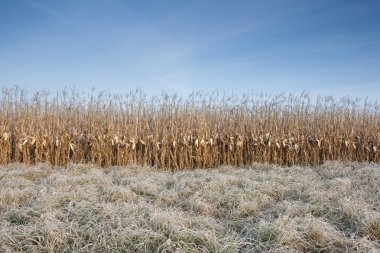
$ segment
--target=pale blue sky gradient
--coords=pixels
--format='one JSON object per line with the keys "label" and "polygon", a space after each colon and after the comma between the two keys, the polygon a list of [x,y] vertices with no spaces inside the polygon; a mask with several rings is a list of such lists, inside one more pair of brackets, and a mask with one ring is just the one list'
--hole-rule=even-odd
{"label": "pale blue sky gradient", "polygon": [[266,1],[242,0],[227,1],[215,0],[169,1],[143,0],[1,0],[0,6],[0,87],[10,87],[16,84],[30,91],[45,89],[52,91],[74,86],[80,90],[88,90],[94,87],[98,90],[108,90],[112,92],[124,92],[138,87],[148,94],[157,95],[163,90],[185,95],[194,90],[208,92],[215,90],[239,93],[276,93],[285,92],[300,93],[304,91],[313,94],[340,96],[344,95],[380,98],[380,0],[270,0]]}

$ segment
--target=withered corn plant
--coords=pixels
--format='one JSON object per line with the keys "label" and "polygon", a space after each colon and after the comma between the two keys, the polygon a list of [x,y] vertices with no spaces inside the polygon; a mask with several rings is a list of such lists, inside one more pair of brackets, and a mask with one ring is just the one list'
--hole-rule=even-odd
{"label": "withered corn plant", "polygon": [[116,95],[103,92],[82,93],[67,89],[53,96],[45,92],[37,92],[30,97],[21,89],[16,87],[9,89],[3,89],[1,96],[0,121],[0,164],[16,162],[29,163],[49,162],[54,165],[65,165],[69,163],[92,163],[105,166],[136,164],[155,166],[164,169],[204,168],[224,165],[243,166],[255,163],[270,163],[282,165],[313,165],[322,163],[327,160],[379,162],[380,123],[379,104],[365,100],[345,98],[319,97],[312,100],[308,95],[246,96],[241,97],[213,94],[192,93],[186,99],[164,93],[158,97],[148,97],[138,90],[122,95]]}

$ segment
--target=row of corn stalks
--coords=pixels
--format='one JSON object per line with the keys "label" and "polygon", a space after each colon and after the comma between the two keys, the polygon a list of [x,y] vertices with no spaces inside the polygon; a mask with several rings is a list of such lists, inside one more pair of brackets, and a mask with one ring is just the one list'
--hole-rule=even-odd
{"label": "row of corn stalks", "polygon": [[121,95],[114,95],[103,92],[80,93],[73,90],[65,90],[53,96],[44,91],[29,95],[18,87],[2,90],[0,114],[0,164],[19,162],[30,164],[44,162],[48,162],[54,165],[65,165],[69,163],[91,163],[103,166],[138,164],[154,166],[164,169],[200,168],[217,167],[222,165],[245,166],[255,163],[269,163],[283,165],[316,165],[328,160],[380,162],[378,147],[380,140],[380,111],[377,104],[364,100],[346,98],[336,99],[329,97],[311,98],[307,95],[255,95],[238,97],[231,95],[193,93],[185,98],[163,94],[158,97],[148,97],[138,90]]}

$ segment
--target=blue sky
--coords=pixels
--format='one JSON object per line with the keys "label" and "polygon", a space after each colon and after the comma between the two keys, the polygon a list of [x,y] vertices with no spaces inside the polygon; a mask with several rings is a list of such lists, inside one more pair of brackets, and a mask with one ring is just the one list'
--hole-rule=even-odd
{"label": "blue sky", "polygon": [[246,0],[223,1],[211,0],[161,0],[0,0],[0,86],[10,87],[16,84],[30,91],[45,89],[52,91],[74,86],[80,90],[96,89],[123,92],[137,87],[152,95],[160,94],[162,90],[185,95],[194,90],[208,92],[215,90],[238,93],[272,93],[289,92],[298,94],[304,91],[313,94],[341,96],[345,95],[380,98],[380,0],[268,0],[264,1]]}

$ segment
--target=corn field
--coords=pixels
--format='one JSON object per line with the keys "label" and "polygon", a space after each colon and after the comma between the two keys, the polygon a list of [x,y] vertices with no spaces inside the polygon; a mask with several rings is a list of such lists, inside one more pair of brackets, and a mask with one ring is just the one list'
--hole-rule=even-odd
{"label": "corn field", "polygon": [[163,169],[206,168],[225,165],[236,166],[245,166],[255,163],[266,163],[282,165],[316,165],[328,160],[380,162],[378,147],[380,142],[380,112],[378,104],[367,100],[346,98],[336,99],[329,97],[310,98],[306,93],[298,96],[290,95],[247,95],[239,97],[215,93],[210,94],[194,93],[185,98],[166,94],[156,97],[150,97],[137,90],[122,95],[99,92],[80,93],[72,89],[66,89],[54,95],[41,91],[30,95],[17,87],[3,89],[1,93],[0,122],[0,165],[17,162],[30,164],[47,162],[53,165],[65,166],[69,163],[93,163],[104,167],[134,164],[154,166]]}

